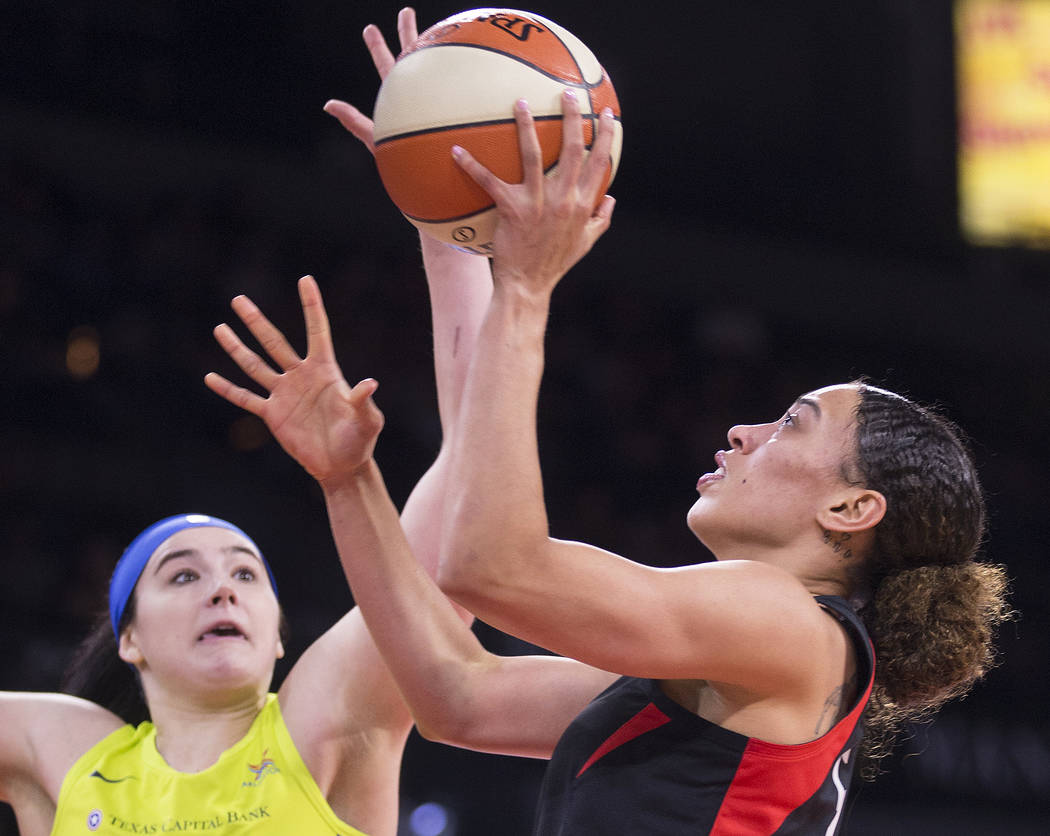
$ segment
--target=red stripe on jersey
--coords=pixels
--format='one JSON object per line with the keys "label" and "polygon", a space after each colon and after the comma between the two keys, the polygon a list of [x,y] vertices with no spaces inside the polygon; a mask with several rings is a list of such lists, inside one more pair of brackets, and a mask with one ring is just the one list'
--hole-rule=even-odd
{"label": "red stripe on jersey", "polygon": [[586,770],[602,757],[618,747],[643,734],[670,722],[670,718],[652,703],[649,703],[625,723],[599,746],[579,770],[575,777],[579,778]]}
{"label": "red stripe on jersey", "polygon": [[[789,814],[804,803],[820,789],[838,760],[865,708],[872,688],[873,676],[852,711],[823,736],[807,743],[795,745],[779,745],[751,738],[724,798],[709,836],[750,836],[775,833]],[[785,768],[785,762],[796,761],[790,768]]]}

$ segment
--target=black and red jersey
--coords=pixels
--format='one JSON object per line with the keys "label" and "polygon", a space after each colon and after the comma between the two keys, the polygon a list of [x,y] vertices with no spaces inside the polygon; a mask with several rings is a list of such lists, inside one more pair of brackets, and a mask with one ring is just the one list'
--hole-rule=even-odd
{"label": "black and red jersey", "polygon": [[538,836],[590,836],[613,833],[730,836],[833,836],[838,832],[858,746],[863,734],[861,719],[874,679],[874,651],[863,624],[844,599],[818,595],[817,602],[843,622],[856,647],[858,680],[863,686],[848,714],[821,738],[799,745],[773,744],[734,732],[701,718],[663,693],[657,680],[622,677],[592,701],[567,728],[554,751],[543,782],[534,833]]}

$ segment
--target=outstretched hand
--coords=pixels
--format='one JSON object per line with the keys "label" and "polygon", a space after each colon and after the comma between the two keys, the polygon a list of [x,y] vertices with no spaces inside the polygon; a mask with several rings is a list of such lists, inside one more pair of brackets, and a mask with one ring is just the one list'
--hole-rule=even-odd
{"label": "outstretched hand", "polygon": [[497,285],[512,283],[529,290],[549,293],[564,274],[585,255],[610,225],[615,202],[609,194],[598,200],[607,177],[614,132],[614,116],[608,107],[601,113],[597,133],[590,154],[585,152],[580,104],[574,91],[567,89],[563,95],[562,146],[558,164],[550,176],[544,173],[541,148],[532,116],[525,101],[517,101],[514,110],[524,175],[522,184],[504,182],[475,159],[467,149],[454,145],[453,154],[460,167],[494,199],[498,217],[493,246],[493,277]]}
{"label": "outstretched hand", "polygon": [[[373,120],[364,114],[356,107],[344,101],[334,99],[325,103],[324,110],[335,118],[374,154]],[[378,27],[370,23],[363,31],[363,38],[381,80],[385,78],[396,59]],[[415,41],[418,36],[415,13],[412,8],[407,7],[400,10],[397,20],[397,28],[401,49],[404,49]]]}
{"label": "outstretched hand", "polygon": [[215,338],[241,370],[268,393],[266,398],[234,384],[214,371],[205,376],[205,384],[224,399],[263,419],[282,447],[322,484],[355,471],[370,460],[385,419],[371,397],[379,385],[374,379],[366,379],[352,387],[347,383],[335,359],[328,319],[317,283],[311,276],[304,276],[298,285],[307,331],[307,356],[301,359],[282,334],[245,295],[232,299],[231,307],[280,370],[276,370],[242,342],[230,326],[224,323],[214,329]]}

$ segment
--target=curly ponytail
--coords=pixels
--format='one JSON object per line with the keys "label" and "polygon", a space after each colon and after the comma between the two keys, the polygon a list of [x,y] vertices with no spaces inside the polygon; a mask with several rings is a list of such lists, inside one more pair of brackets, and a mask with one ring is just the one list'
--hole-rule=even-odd
{"label": "curly ponytail", "polygon": [[878,660],[876,681],[868,708],[866,753],[871,760],[889,754],[896,732],[904,722],[923,719],[937,710],[943,702],[962,695],[996,663],[993,645],[994,627],[1010,615],[1006,606],[1007,576],[1002,567],[971,561],[952,566],[919,566],[882,579],[869,606],[862,613],[871,630]]}
{"label": "curly ponytail", "polygon": [[956,427],[944,418],[896,394],[861,383],[857,417],[857,465],[864,483],[887,497],[885,518],[875,527],[874,545],[866,563],[863,584],[870,596],[860,612],[875,645],[877,662],[876,681],[866,713],[865,752],[869,776],[876,772],[878,759],[888,754],[903,723],[928,717],[946,701],[964,693],[995,664],[994,637],[996,626],[1011,616],[1006,600],[1008,581],[1004,568],[974,560],[984,536],[985,506],[972,456]]}

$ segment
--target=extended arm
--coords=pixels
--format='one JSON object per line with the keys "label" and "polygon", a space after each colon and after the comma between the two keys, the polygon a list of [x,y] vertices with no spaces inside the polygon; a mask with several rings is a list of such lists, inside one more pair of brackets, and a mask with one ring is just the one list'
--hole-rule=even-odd
{"label": "extended arm", "polygon": [[22,826],[40,825],[30,832],[47,832],[51,826],[62,782],[67,772],[81,755],[107,735],[125,724],[120,718],[92,702],[64,694],[0,692],[0,799],[13,807]]}
{"label": "extended arm", "polygon": [[[442,435],[441,447],[435,461],[413,489],[403,510],[402,522],[415,556],[431,575],[436,573],[442,527],[446,518],[447,483],[453,440],[468,367],[482,319],[493,291],[489,259],[455,250],[421,233],[420,242],[431,308],[435,378]],[[374,152],[372,120],[350,103],[334,99],[326,103],[325,110],[368,149]],[[395,57],[379,29],[371,24],[363,30],[363,38],[380,78],[384,78],[395,62]],[[402,8],[397,17],[398,38],[402,49],[414,42],[418,32],[415,14],[411,8]]]}
{"label": "extended arm", "polygon": [[[271,393],[264,399],[211,374],[208,384],[224,397],[264,418],[284,448],[316,478],[324,491],[334,538],[357,601],[375,641],[423,731],[431,737],[483,750],[546,756],[569,720],[612,676],[572,661],[543,656],[502,658],[486,652],[415,557],[371,454],[383,420],[371,397],[378,384],[368,379],[351,388],[343,379],[333,356],[327,321],[316,284],[309,276],[299,282],[307,323],[309,351],[300,361],[269,322],[243,296],[234,301],[239,313],[284,372],[273,371],[224,327],[217,329],[217,337],[241,368]],[[358,693],[359,700],[375,700],[375,694]]]}
{"label": "extended arm", "polygon": [[[305,651],[283,682],[280,697],[285,720],[303,758],[337,812],[369,832],[392,832],[396,818],[398,777],[403,746],[413,719],[363,620],[360,608],[354,607]],[[420,562],[428,572],[435,572],[443,512],[446,447],[465,373],[465,360],[492,289],[488,262],[424,242],[422,248],[432,306],[435,371],[443,435],[442,451],[415,487],[404,509],[404,522]],[[277,363],[297,372],[276,394],[287,393],[296,376],[331,384],[345,393],[348,388],[330,356],[321,361],[316,351],[303,362],[247,300],[237,300],[235,310],[258,329],[258,336]],[[333,101],[325,107],[360,141],[372,151],[372,121],[348,103]],[[381,78],[395,61],[377,27],[369,25],[363,36]],[[272,425],[286,420],[281,410],[288,400],[249,401]],[[415,16],[409,9],[398,15],[398,35],[403,46],[416,38]],[[251,377],[261,373],[263,387],[275,386],[280,377],[266,374],[263,361],[248,357]],[[216,332],[227,351],[238,352],[242,348],[227,328]],[[210,384],[226,397],[237,391],[225,381],[210,377]]]}
{"label": "extended arm", "polygon": [[805,639],[821,616],[804,589],[783,571],[744,561],[667,570],[647,567],[590,546],[550,539],[536,437],[536,409],[544,362],[544,338],[551,296],[558,281],[609,225],[610,199],[594,208],[603,179],[611,131],[608,117],[603,118],[594,150],[584,159],[578,103],[567,95],[563,152],[556,174],[544,177],[530,115],[521,103],[516,112],[526,177],[520,186],[501,182],[463,151],[460,163],[494,198],[500,214],[494,249],[494,295],[482,328],[468,382],[453,460],[453,514],[439,578],[445,591],[491,625],[559,653],[619,673],[658,678],[714,679],[762,690],[799,676],[799,657],[808,651]]}

